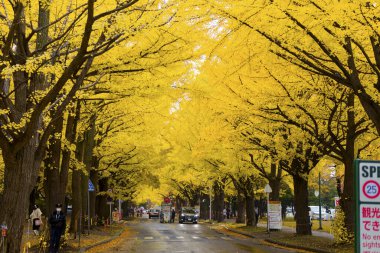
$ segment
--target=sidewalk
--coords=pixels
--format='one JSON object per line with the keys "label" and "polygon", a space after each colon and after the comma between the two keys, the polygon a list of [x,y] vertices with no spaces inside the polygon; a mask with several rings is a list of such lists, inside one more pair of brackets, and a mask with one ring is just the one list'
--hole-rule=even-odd
{"label": "sidewalk", "polygon": [[[326,238],[333,240],[334,239],[333,235],[327,232],[323,231],[319,231],[313,230],[312,232],[312,236],[314,236]],[[284,226],[283,225],[281,230],[282,232],[291,233],[295,234],[296,232],[296,228],[295,228]],[[267,224],[262,223],[258,223],[258,227],[262,227],[266,228],[267,226]]]}
{"label": "sidewalk", "polygon": [[[327,232],[323,231],[319,231],[313,230],[312,232],[312,236],[315,236],[329,239],[333,240],[334,239],[333,235]],[[281,232],[296,234],[296,228],[286,226],[282,226]],[[267,228],[267,224],[263,222],[259,222],[258,225],[258,227],[263,228]],[[225,221],[223,222],[228,223],[235,224],[235,219],[225,219]]]}
{"label": "sidewalk", "polygon": [[[121,222],[115,223],[111,226],[94,226],[90,231],[89,236],[86,229],[80,236],[80,242],[79,239],[79,234],[74,240],[72,235],[66,240],[64,250],[66,252],[83,252],[100,245],[108,243],[118,238],[122,233],[126,231],[127,227],[127,221],[123,220]],[[29,244],[29,252],[39,252],[40,236],[34,235],[33,231],[30,227],[30,223],[26,222],[26,224],[24,227],[24,231],[22,241],[22,249],[25,253]],[[45,231],[41,227],[41,237]],[[46,226],[46,224],[43,225]]]}
{"label": "sidewalk", "polygon": [[284,247],[320,253],[352,253],[354,249],[353,245],[334,245],[333,235],[324,231],[312,231],[312,235],[296,235],[296,229],[288,226],[283,226],[281,230],[271,231],[268,235],[267,230],[267,225],[265,221],[259,223],[257,227],[246,227],[245,224],[236,224],[234,219],[229,219],[221,223],[214,223],[216,229],[223,233],[236,233],[262,241],[263,243],[267,243]]}

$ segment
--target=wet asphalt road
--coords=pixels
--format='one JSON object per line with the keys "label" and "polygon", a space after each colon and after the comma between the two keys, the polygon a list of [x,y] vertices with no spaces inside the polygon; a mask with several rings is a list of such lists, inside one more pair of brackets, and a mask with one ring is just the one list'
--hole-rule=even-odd
{"label": "wet asphalt road", "polygon": [[271,252],[276,253],[288,253],[297,251],[281,249],[268,246],[263,244],[258,240],[241,236],[229,235],[222,234],[210,229],[206,224],[187,224],[171,223],[161,224],[158,219],[141,219],[128,226],[133,232],[131,236],[125,239],[113,249],[109,249],[104,252],[126,252],[149,253],[244,253],[248,252],[261,253]]}

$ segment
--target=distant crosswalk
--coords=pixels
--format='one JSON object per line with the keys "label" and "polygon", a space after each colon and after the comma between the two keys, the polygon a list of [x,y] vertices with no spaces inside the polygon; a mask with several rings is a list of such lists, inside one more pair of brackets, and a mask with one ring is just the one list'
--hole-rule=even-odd
{"label": "distant crosswalk", "polygon": [[157,236],[153,235],[147,236],[139,236],[130,238],[128,239],[134,240],[153,241],[174,241],[203,240],[223,240],[230,241],[234,239],[224,235],[216,236],[202,236],[197,234],[197,235],[180,236],[176,235],[163,236],[161,235]]}

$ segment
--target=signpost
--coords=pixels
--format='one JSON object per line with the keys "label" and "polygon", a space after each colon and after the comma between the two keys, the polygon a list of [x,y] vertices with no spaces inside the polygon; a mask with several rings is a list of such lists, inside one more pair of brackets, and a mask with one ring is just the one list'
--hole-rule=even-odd
{"label": "signpost", "polygon": [[[161,205],[161,211],[163,213],[161,214],[160,215],[160,222],[165,223],[170,223],[171,221],[171,203],[165,203]],[[161,215],[162,215],[164,216],[162,217],[161,217]]]}
{"label": "signpost", "polygon": [[89,178],[88,181],[88,234],[89,236],[90,227],[91,223],[90,225],[90,216],[91,218],[90,213],[90,192],[94,192],[95,190],[95,188],[91,180]]}
{"label": "signpost", "polygon": [[339,204],[340,200],[340,198],[338,197],[334,197],[334,205],[336,209],[339,205],[340,207],[340,202]]}
{"label": "signpost", "polygon": [[356,205],[355,239],[355,253],[374,253],[380,251],[380,183],[380,161],[371,161],[357,160],[355,161]]}
{"label": "signpost", "polygon": [[[112,206],[114,203],[113,204],[113,200],[109,195],[107,198],[107,204],[109,205],[110,215],[109,213],[110,226],[111,228],[112,220]],[[111,194],[112,194],[112,189],[108,189],[108,193]]]}
{"label": "signpost", "polygon": [[280,201],[269,201],[268,217],[269,223],[269,231],[270,229],[281,230],[282,228],[282,216],[281,209],[282,209]]}
{"label": "signpost", "polygon": [[265,189],[264,187],[264,191],[267,195],[267,231],[270,236],[270,223],[269,212],[270,208],[269,203],[269,195],[272,191],[272,190],[269,184],[266,184]]}
{"label": "signpost", "polygon": [[167,203],[171,203],[171,199],[169,197],[165,197],[164,199],[164,203],[169,204]]}

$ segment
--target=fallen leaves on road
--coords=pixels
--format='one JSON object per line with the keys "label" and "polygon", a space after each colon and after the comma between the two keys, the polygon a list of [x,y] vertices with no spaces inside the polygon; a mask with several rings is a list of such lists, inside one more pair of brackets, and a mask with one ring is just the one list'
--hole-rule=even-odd
{"label": "fallen leaves on road", "polygon": [[115,248],[121,244],[125,239],[131,236],[132,233],[133,232],[128,229],[126,229],[122,234],[109,242],[105,243],[90,249],[87,251],[86,252],[90,253],[109,252],[110,252],[110,249]]}

